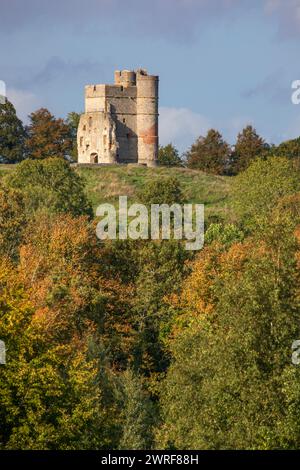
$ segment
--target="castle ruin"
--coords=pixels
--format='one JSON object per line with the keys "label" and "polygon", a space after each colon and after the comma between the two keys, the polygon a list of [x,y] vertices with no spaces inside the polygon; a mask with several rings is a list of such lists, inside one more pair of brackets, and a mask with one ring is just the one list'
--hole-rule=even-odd
{"label": "castle ruin", "polygon": [[78,164],[91,164],[136,163],[149,166],[156,166],[158,152],[158,76],[148,75],[147,71],[143,69],[135,71],[124,70],[115,72],[115,85],[98,84],[85,86],[85,113],[81,115],[77,136],[78,152]]}

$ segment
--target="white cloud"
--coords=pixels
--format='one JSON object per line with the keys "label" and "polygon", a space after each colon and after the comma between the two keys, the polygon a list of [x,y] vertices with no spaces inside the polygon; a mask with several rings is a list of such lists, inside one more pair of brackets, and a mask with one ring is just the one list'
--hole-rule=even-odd
{"label": "white cloud", "polygon": [[195,140],[198,136],[205,134],[211,126],[209,119],[202,115],[194,112],[187,108],[161,107],[160,109],[159,132],[161,145],[165,145],[171,142],[182,152],[186,150]]}
{"label": "white cloud", "polygon": [[39,100],[34,94],[30,92],[12,88],[8,88],[7,92],[7,96],[8,100],[12,102],[15,107],[18,116],[23,122],[27,123],[29,114],[41,106]]}
{"label": "white cloud", "polygon": [[237,136],[246,126],[251,125],[255,127],[255,124],[253,119],[249,117],[245,116],[236,116],[234,117],[229,117],[227,121],[222,123],[218,126],[216,126],[217,130],[219,128],[221,132],[225,133],[224,134],[224,138],[231,144],[234,144],[235,141]]}
{"label": "white cloud", "polygon": [[159,130],[160,145],[165,145],[171,142],[178,148],[180,152],[186,151],[200,135],[206,135],[207,131],[212,128],[217,129],[230,144],[234,143],[239,132],[245,127],[250,124],[254,125],[253,120],[250,116],[230,116],[225,120],[213,119],[191,110],[187,108],[160,107]]}

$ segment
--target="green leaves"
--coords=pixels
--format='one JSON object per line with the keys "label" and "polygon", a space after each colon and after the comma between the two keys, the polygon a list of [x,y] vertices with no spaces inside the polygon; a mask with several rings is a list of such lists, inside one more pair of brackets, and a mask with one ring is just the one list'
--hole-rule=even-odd
{"label": "green leaves", "polygon": [[269,152],[270,148],[268,144],[259,136],[254,128],[250,125],[249,125],[243,129],[243,131],[238,134],[237,141],[231,158],[231,162],[230,169],[231,173],[236,174],[247,169],[251,162],[257,158],[263,158],[267,156]]}
{"label": "green leaves", "polygon": [[205,137],[199,137],[186,154],[187,162],[189,168],[198,169],[212,174],[223,175],[229,162],[229,158],[231,154],[230,146],[224,141],[220,133],[214,129],[210,129]]}
{"label": "green leaves", "polygon": [[160,146],[158,156],[158,163],[160,166],[175,167],[179,167],[183,166],[183,162],[179,155],[179,153],[177,149],[171,143],[165,146]]}
{"label": "green leaves", "polygon": [[156,204],[166,204],[171,205],[176,203],[181,205],[184,201],[184,197],[180,183],[180,181],[175,177],[159,177],[152,180],[146,184],[139,194],[139,198],[141,202],[147,205]]}
{"label": "green leaves", "polygon": [[[299,200],[289,199],[280,200],[275,189],[270,213],[263,213],[265,223],[259,227],[259,234],[228,246],[221,241],[216,227],[212,231],[217,243],[206,248],[198,257],[192,266],[192,273],[184,282],[181,294],[175,304],[178,310],[178,322],[174,321],[173,342],[171,338],[172,361],[161,390],[161,399],[163,423],[158,433],[158,445],[192,449],[265,449],[296,448],[299,444],[299,372],[293,373],[291,359],[291,345],[294,339],[300,337],[299,264],[299,235],[295,230],[297,223],[294,216],[296,204],[299,211]],[[276,165],[277,177],[285,180],[286,165],[282,166],[282,173]],[[253,219],[253,224],[261,219]]]}
{"label": "green leaves", "polygon": [[64,213],[68,212],[75,216],[84,215],[92,216],[92,208],[84,193],[83,183],[80,177],[70,166],[67,162],[59,158],[53,158],[49,159],[36,161],[32,160],[27,160],[18,165],[15,170],[7,179],[7,183],[9,187],[18,189],[22,192],[25,202],[26,212],[31,214],[41,209],[54,213]]}
{"label": "green leaves", "polygon": [[294,194],[300,190],[300,182],[299,173],[290,161],[284,158],[274,157],[270,157],[265,160],[257,160],[252,163],[246,171],[238,175],[235,179],[233,187],[233,195],[234,203],[237,214],[241,219],[245,226],[252,229],[257,228],[268,218],[280,199],[286,196]]}
{"label": "green leaves", "polygon": [[18,249],[22,239],[23,232],[26,226],[27,220],[25,212],[25,204],[23,196],[20,190],[8,188],[0,184],[0,255],[3,257],[8,257],[15,260],[18,256]]}
{"label": "green leaves", "polygon": [[119,448],[129,450],[146,450],[152,448],[154,424],[156,420],[155,417],[157,412],[153,403],[150,399],[149,395],[144,388],[139,377],[135,375],[132,371],[128,370],[122,375],[123,402],[124,402],[122,415],[123,421],[123,431]]}
{"label": "green leaves", "polygon": [[17,117],[15,109],[12,103],[11,103],[6,99],[5,104],[0,104],[0,157],[4,163],[15,163],[20,161],[24,158],[25,130],[21,120]]}

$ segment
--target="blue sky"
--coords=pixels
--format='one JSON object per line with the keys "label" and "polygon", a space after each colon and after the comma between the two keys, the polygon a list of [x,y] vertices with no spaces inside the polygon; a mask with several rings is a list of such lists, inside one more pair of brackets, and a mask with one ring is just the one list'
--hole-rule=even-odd
{"label": "blue sky", "polygon": [[212,127],[218,128],[229,142],[234,143],[237,133],[248,123],[252,123],[267,141],[276,143],[300,135],[300,107],[291,103],[291,82],[300,78],[299,44],[300,40],[300,0],[67,0],[1,0],[0,13],[1,62],[0,79],[6,82],[9,98],[15,105],[18,113],[25,122],[29,113],[40,107],[46,107],[57,116],[65,117],[69,111],[83,111],[84,84],[112,82],[114,69],[143,67],[160,76],[160,142],[165,144],[171,141],[183,152],[199,136]]}

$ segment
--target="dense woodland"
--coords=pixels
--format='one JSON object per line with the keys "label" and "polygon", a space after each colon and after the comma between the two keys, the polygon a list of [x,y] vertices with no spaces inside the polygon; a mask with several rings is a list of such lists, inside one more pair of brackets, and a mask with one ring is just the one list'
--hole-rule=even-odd
{"label": "dense woodland", "polygon": [[[182,157],[171,144],[160,149],[160,163],[168,170],[140,170],[152,178],[133,176],[136,186],[129,195],[132,200],[145,203],[204,202],[190,192],[188,177],[199,178],[200,185],[210,184],[207,194],[216,193],[222,202],[222,210],[211,208],[205,221],[205,247],[197,253],[186,251],[184,242],[175,240],[153,241],[99,241],[96,236],[95,204],[89,191],[91,180],[110,170],[103,168],[82,170],[71,167],[66,154],[76,160],[76,130],[78,115],[71,113],[66,122],[53,116],[45,108],[33,113],[26,129],[18,118],[11,103],[0,105],[0,153],[3,163],[18,163],[0,171],[0,338],[7,346],[7,364],[0,366],[0,449],[296,449],[300,447],[300,366],[292,365],[292,343],[300,338],[300,138],[274,146],[266,143],[250,125],[241,131],[233,148],[214,129],[198,139]],[[105,199],[112,200],[124,190],[118,179],[110,195],[106,187]],[[226,184],[229,189],[222,196],[217,186]],[[126,178],[128,169],[115,170]],[[99,181],[95,191],[105,191]]]}

